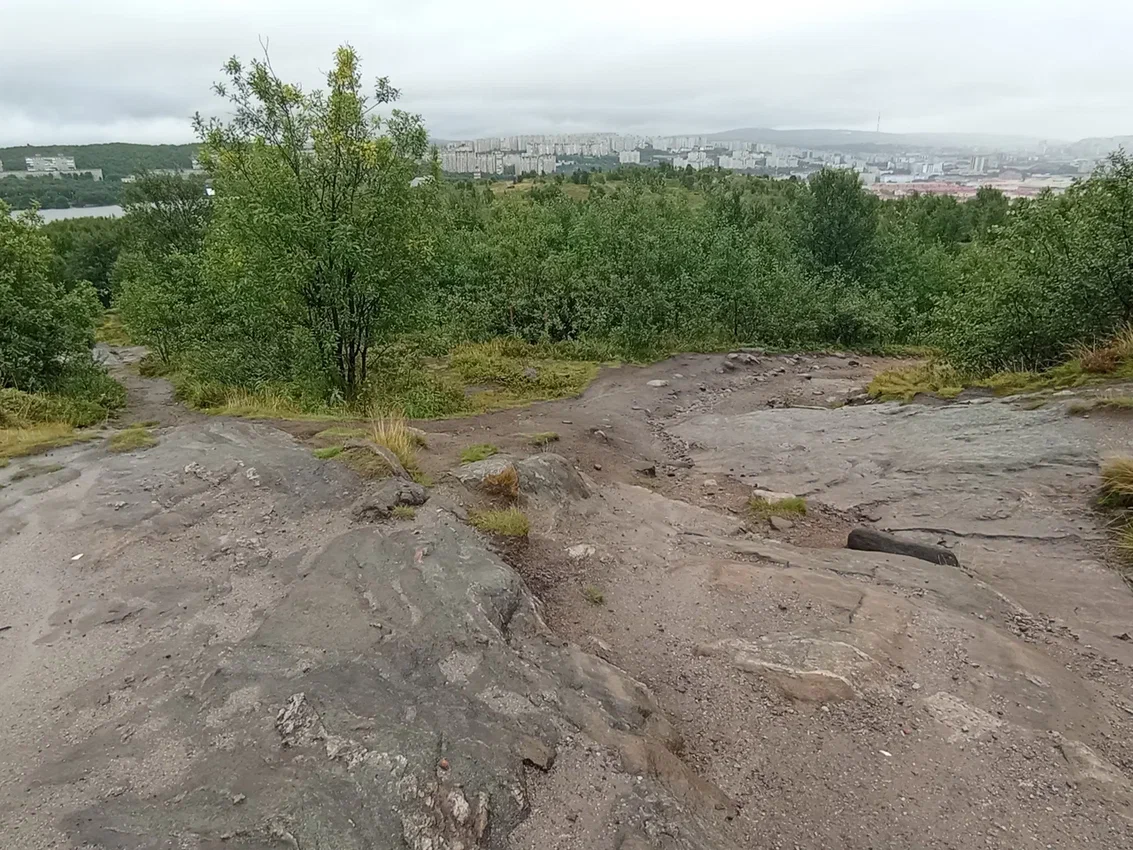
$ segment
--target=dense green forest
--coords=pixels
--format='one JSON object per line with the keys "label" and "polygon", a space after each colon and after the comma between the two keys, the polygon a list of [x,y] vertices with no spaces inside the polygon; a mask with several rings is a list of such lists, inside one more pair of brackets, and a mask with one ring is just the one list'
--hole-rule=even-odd
{"label": "dense green forest", "polygon": [[[197,122],[202,160],[216,194],[207,198],[200,181],[154,176],[130,185],[125,218],[101,227],[41,227],[26,217],[0,234],[25,261],[0,271],[17,313],[28,285],[33,305],[19,328],[68,327],[51,345],[68,344],[66,358],[40,338],[41,355],[12,357],[22,330],[0,341],[0,386],[33,389],[54,387],[89,337],[93,298],[113,302],[134,339],[153,348],[156,367],[173,373],[183,397],[201,406],[216,406],[234,391],[272,393],[309,410],[335,406],[398,406],[415,417],[459,412],[467,402],[461,388],[429,364],[444,356],[462,364],[463,374],[521,386],[536,379],[505,361],[509,358],[647,359],[677,350],[709,350],[747,343],[786,348],[929,346],[960,375],[1045,369],[1133,322],[1133,163],[1120,152],[1067,193],[1011,203],[991,188],[966,203],[932,195],[882,202],[864,190],[854,172],[826,170],[805,181],[780,181],[713,171],[620,170],[582,186],[554,178],[501,194],[488,184],[442,181],[434,158],[429,181],[412,180],[430,160],[422,121],[395,109],[379,119],[375,107],[395,101],[397,93],[384,78],[367,94],[352,50],[338,52],[325,92],[304,92],[278,81],[264,62],[227,65],[230,121]],[[491,341],[495,353],[472,362],[467,346]]]}
{"label": "dense green forest", "polygon": [[73,207],[114,205],[119,202],[122,185],[119,181],[104,180],[97,181],[88,176],[74,176],[31,178],[18,178],[9,176],[0,180],[0,200],[13,209],[30,209],[33,205],[45,209],[59,209]]}
{"label": "dense green forest", "polygon": [[107,144],[27,146],[0,148],[0,158],[5,170],[25,170],[25,158],[37,155],[49,155],[61,154],[74,157],[77,169],[102,168],[105,180],[116,181],[144,170],[181,168],[188,170],[199,146],[195,144],[169,145],[152,145],[121,143],[105,143]]}

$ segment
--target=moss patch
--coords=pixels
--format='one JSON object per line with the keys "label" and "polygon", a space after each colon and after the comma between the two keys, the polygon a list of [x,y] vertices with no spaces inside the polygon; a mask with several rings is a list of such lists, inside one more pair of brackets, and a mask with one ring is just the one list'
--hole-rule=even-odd
{"label": "moss patch", "polygon": [[498,448],[490,444],[477,444],[468,447],[463,450],[461,454],[461,463],[467,463],[481,461],[498,453]]}
{"label": "moss patch", "polygon": [[343,452],[343,446],[339,445],[329,446],[317,449],[313,451],[313,455],[319,459],[330,459],[335,457]]}
{"label": "moss patch", "polygon": [[541,448],[559,440],[560,436],[557,432],[548,431],[524,435],[530,445]]}
{"label": "moss patch", "polygon": [[411,520],[415,518],[416,514],[416,510],[414,507],[407,505],[395,505],[392,510],[392,514],[393,518],[401,520]]}
{"label": "moss patch", "polygon": [[111,436],[108,446],[110,451],[116,453],[122,453],[145,450],[156,445],[158,441],[150,430],[143,428],[129,428]]}
{"label": "moss patch", "polygon": [[790,497],[775,501],[770,501],[761,497],[754,496],[749,499],[748,508],[749,512],[759,517],[781,516],[785,517],[806,515],[807,511],[806,501],[798,497]]}

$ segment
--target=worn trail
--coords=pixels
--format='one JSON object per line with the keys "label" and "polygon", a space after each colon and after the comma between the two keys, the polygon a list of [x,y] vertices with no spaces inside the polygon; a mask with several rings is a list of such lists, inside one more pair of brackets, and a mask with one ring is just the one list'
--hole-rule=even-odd
{"label": "worn trail", "polygon": [[[1110,565],[1106,531],[1090,506],[1099,456],[1133,450],[1133,432],[1114,418],[1065,416],[1061,397],[1034,411],[995,399],[937,407],[851,406],[877,362],[846,357],[774,357],[751,351],[609,370],[580,398],[427,426],[422,465],[437,483],[411,520],[350,506],[377,505],[386,494],[336,462],[313,458],[302,425],[205,418],[180,409],[163,382],[130,376],[131,420],[156,422],[157,447],[113,456],[99,439],[52,453],[61,471],[9,483],[20,463],[0,474],[0,625],[0,726],[0,846],[7,848],[610,848],[1133,847],[1133,595]],[[534,524],[527,543],[491,543],[465,525],[467,510],[489,504],[474,473],[450,476],[463,446],[492,442],[520,468],[520,504]],[[843,548],[849,529],[865,525],[950,550],[960,565]],[[743,510],[754,487],[805,496],[809,512],[774,525]],[[558,431],[553,451],[526,463],[528,433]]]}

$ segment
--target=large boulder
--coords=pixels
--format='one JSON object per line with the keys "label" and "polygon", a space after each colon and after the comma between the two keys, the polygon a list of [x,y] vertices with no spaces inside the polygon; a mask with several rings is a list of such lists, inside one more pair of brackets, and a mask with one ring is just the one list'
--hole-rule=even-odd
{"label": "large boulder", "polygon": [[112,729],[104,727],[72,747],[60,747],[56,762],[29,783],[65,776],[126,775],[116,766],[129,762],[129,775],[159,777],[148,785],[125,784],[65,820],[72,843],[91,848],[194,847],[260,848],[313,847],[434,850],[508,847],[510,834],[531,812],[528,772],[553,770],[558,751],[585,743],[614,754],[622,777],[603,790],[610,804],[609,846],[657,846],[647,837],[670,835],[665,848],[720,848],[720,840],[707,838],[707,821],[733,811],[729,800],[680,761],[681,740],[644,686],[609,664],[549,633],[521,579],[445,511],[431,511],[418,527],[383,536],[376,528],[360,528],[336,536],[313,558],[255,631],[236,643],[212,642],[185,659],[160,661],[136,686],[141,696]]}
{"label": "large boulder", "polygon": [[487,478],[498,476],[509,469],[514,469],[518,478],[520,494],[538,500],[545,500],[557,503],[575,499],[584,499],[590,496],[589,486],[567,459],[557,454],[548,452],[538,454],[519,460],[503,455],[498,455],[479,461],[463,464],[454,471],[454,476],[470,489],[482,489]]}

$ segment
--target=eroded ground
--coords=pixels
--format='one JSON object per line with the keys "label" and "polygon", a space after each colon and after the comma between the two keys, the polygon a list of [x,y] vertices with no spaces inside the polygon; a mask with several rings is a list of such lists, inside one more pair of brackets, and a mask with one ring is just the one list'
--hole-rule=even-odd
{"label": "eroded ground", "polygon": [[[414,520],[354,521],[350,506],[380,486],[312,453],[307,439],[326,424],[255,423],[194,416],[178,409],[161,382],[131,378],[132,419],[159,422],[155,448],[116,456],[95,440],[34,460],[63,468],[12,482],[27,460],[0,471],[0,639],[0,724],[0,846],[14,848],[622,848],[1133,847],[1133,595],[1113,567],[1103,519],[1091,509],[1100,456],[1133,450],[1132,420],[1116,415],[1066,416],[1066,395],[1033,403],[979,398],[942,406],[849,405],[881,363],[867,358],[770,356],[740,352],[607,370],[581,398],[426,426],[431,436],[420,462],[436,483]],[[561,437],[522,480],[521,504],[534,523],[527,543],[488,542],[463,522],[487,498],[450,475],[466,445],[489,442],[518,460],[532,453],[527,434],[553,431]],[[842,548],[849,528],[867,524],[953,549],[960,568]],[[777,529],[744,511],[753,487],[804,495],[809,514]]]}

